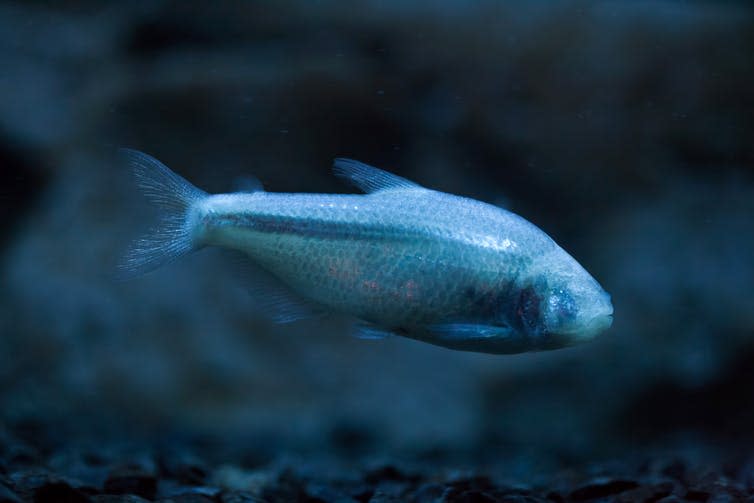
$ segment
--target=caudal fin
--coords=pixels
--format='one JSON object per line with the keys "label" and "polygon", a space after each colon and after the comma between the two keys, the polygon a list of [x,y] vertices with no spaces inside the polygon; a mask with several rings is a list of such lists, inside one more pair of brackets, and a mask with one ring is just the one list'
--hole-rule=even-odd
{"label": "caudal fin", "polygon": [[205,192],[199,189],[154,158],[139,151],[128,149],[119,149],[118,154],[132,169],[138,185],[146,197],[163,211],[161,219],[145,236],[135,242],[125,255],[118,267],[121,278],[133,277],[153,270],[193,250],[192,234],[188,218],[190,210],[196,202],[207,196]]}

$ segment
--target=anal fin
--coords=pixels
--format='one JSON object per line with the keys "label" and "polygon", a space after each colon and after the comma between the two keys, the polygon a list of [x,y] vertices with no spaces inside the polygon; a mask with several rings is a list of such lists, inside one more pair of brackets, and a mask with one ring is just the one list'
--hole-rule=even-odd
{"label": "anal fin", "polygon": [[291,323],[306,319],[318,318],[325,315],[325,310],[322,308],[297,297],[292,293],[283,288],[276,285],[272,287],[267,285],[264,287],[256,286],[250,290],[250,294],[254,297],[258,306],[265,312],[270,319],[276,323],[283,324]]}
{"label": "anal fin", "polygon": [[253,301],[255,308],[267,318],[276,323],[283,324],[292,323],[300,320],[324,317],[327,313],[326,308],[299,295],[272,274],[255,264],[245,254],[228,250],[225,253],[234,259],[239,277]]}
{"label": "anal fin", "polygon": [[380,340],[395,335],[393,332],[380,326],[365,322],[358,322],[354,327],[353,332],[353,336],[360,339],[369,340]]}

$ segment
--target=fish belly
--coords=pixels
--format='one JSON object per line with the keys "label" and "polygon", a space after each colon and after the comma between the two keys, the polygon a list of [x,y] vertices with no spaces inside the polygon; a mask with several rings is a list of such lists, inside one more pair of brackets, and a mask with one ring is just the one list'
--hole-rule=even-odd
{"label": "fish belly", "polygon": [[468,314],[478,292],[493,288],[499,281],[493,274],[487,277],[469,264],[458,246],[422,240],[383,239],[375,241],[359,239],[318,239],[289,235],[260,235],[249,238],[248,242],[254,245],[245,251],[257,262],[301,295],[336,311],[351,314],[363,319],[391,327],[407,327],[440,322]]}

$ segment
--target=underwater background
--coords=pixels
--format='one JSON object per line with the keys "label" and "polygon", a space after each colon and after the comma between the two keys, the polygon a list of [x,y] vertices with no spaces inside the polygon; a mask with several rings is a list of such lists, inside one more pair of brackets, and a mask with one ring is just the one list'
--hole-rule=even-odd
{"label": "underwater background", "polygon": [[[754,4],[742,1],[422,1],[302,2],[1,2],[0,24],[0,501],[122,501],[100,493],[191,501],[491,501],[509,498],[588,500],[593,498],[731,500],[754,494]],[[337,317],[277,326],[254,303],[238,265],[210,249],[128,282],[114,280],[115,266],[131,242],[154,222],[156,215],[113,154],[119,146],[147,151],[206,191],[226,192],[252,173],[272,192],[353,192],[330,174],[334,156],[354,157],[427,186],[505,206],[538,225],[589,270],[614,299],[614,326],[590,345],[507,357],[457,352],[402,338],[366,342],[349,336],[350,321]]]}

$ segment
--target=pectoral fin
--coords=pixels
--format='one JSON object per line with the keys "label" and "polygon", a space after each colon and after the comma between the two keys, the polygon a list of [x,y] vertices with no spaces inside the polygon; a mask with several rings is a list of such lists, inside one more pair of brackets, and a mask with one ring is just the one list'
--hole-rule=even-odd
{"label": "pectoral fin", "polygon": [[452,323],[425,327],[423,341],[456,350],[496,354],[514,354],[533,350],[531,343],[526,337],[510,327],[506,326],[463,323]]}
{"label": "pectoral fin", "polygon": [[452,323],[448,324],[438,324],[427,327],[429,332],[437,338],[450,343],[456,343],[478,341],[488,341],[492,339],[504,339],[512,337],[514,333],[510,327],[504,326],[461,323]]}

